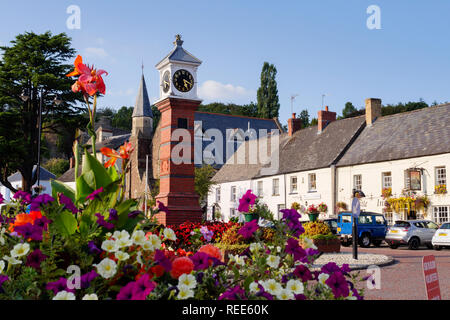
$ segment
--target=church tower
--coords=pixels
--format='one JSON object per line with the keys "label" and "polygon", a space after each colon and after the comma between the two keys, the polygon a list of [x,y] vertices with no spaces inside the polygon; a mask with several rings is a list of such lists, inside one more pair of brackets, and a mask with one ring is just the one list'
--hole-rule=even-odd
{"label": "church tower", "polygon": [[[159,222],[166,225],[173,224],[179,224],[185,221],[201,222],[202,212],[199,203],[199,197],[195,190],[194,180],[195,176],[194,155],[194,114],[201,102],[197,95],[197,68],[202,62],[184,49],[180,34],[176,36],[175,45],[172,51],[156,65],[160,75],[160,98],[155,104],[161,113],[160,126],[160,148],[159,154],[160,164],[160,192],[156,199],[168,207],[168,213],[160,212],[156,216]],[[180,154],[172,151],[181,142],[190,146],[188,154]],[[173,138],[179,135],[173,133],[177,130],[190,136],[190,141],[185,141],[185,137]]]}
{"label": "church tower", "polygon": [[[147,185],[149,191],[153,175],[151,163],[152,163],[152,147],[153,125],[153,116],[144,76],[142,73],[140,85],[132,116],[132,129],[131,136],[129,140],[132,144],[134,148],[134,152],[131,155],[131,162],[129,178],[127,182],[128,196],[130,198],[137,198],[144,199],[146,187]],[[148,178],[146,175],[147,166],[146,165],[146,160],[147,154],[149,159],[148,174]]]}

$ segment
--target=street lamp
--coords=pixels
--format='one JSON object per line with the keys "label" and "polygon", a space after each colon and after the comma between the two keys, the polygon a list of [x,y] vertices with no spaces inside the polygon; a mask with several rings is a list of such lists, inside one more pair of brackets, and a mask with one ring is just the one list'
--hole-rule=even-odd
{"label": "street lamp", "polygon": [[[43,102],[44,92],[41,91],[39,95],[39,110],[38,131],[38,153],[37,157],[38,157],[36,170],[37,178],[37,188],[39,188],[40,184],[40,163],[41,143],[42,121],[42,106]],[[24,88],[20,96],[21,99],[25,102],[29,100],[30,96],[30,92],[28,88]],[[52,102],[56,105],[60,105],[62,102],[62,100],[58,94],[56,94]]]}

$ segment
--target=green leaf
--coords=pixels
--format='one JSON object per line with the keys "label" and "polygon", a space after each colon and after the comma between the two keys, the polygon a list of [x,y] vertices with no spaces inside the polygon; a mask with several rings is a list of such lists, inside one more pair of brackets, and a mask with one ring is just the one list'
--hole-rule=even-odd
{"label": "green leaf", "polygon": [[107,168],[107,171],[112,181],[116,181],[120,179],[120,177],[115,167],[113,166],[109,166],[111,167]]}
{"label": "green leaf", "polygon": [[95,178],[95,185],[94,190],[98,189],[103,186],[104,188],[114,181],[111,178],[106,169],[101,162],[89,153],[85,151],[85,159],[83,163],[82,173],[86,173],[90,171],[93,171]]}
{"label": "green leaf", "polygon": [[65,196],[70,198],[74,203],[75,201],[75,191],[71,187],[64,183],[56,180],[52,179],[50,183],[51,184],[52,192],[52,197],[56,199],[57,199],[57,194],[60,193],[64,194]]}
{"label": "green leaf", "polygon": [[249,291],[249,287],[252,282],[254,282],[254,278],[252,277],[247,277],[244,282],[244,287],[246,291]]}
{"label": "green leaf", "polygon": [[63,211],[60,215],[58,215],[54,221],[54,223],[57,228],[61,234],[65,236],[69,236],[75,233],[77,228],[77,221],[73,214],[67,211]]}
{"label": "green leaf", "polygon": [[83,203],[88,195],[92,193],[94,189],[90,187],[87,183],[84,178],[84,173],[77,178],[76,183],[76,189],[77,187],[76,194],[76,202],[79,203]]}
{"label": "green leaf", "polygon": [[130,208],[136,204],[136,200],[132,199],[129,199],[119,204],[115,209],[117,210],[119,218],[117,224],[117,228],[119,228],[123,229],[123,228],[127,229],[131,228],[135,226],[139,220],[138,218],[132,219],[131,220],[128,216],[129,211],[130,213]]}

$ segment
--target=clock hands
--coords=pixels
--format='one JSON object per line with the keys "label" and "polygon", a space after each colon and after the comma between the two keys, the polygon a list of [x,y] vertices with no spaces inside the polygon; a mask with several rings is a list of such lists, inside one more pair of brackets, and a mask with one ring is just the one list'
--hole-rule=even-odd
{"label": "clock hands", "polygon": [[189,89],[188,84],[192,86],[192,82],[186,81],[188,80],[183,79],[184,85],[187,89],[188,87]]}

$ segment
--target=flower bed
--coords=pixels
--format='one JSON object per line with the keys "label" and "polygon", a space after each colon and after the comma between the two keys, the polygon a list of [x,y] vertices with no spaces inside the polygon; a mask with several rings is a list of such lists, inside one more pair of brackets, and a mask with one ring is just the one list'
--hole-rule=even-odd
{"label": "flower bed", "polygon": [[[88,300],[107,299],[130,300],[169,299],[185,300],[190,299],[279,299],[283,300],[326,299],[362,299],[354,285],[355,277],[350,275],[348,266],[329,263],[316,272],[310,270],[319,253],[313,246],[303,247],[299,244],[300,237],[305,231],[299,220],[300,214],[294,209],[284,209],[281,221],[275,220],[266,206],[255,205],[256,198],[249,189],[240,203],[240,211],[256,210],[259,216],[270,224],[271,228],[262,228],[255,219],[242,225],[217,223],[193,224],[186,223],[172,228],[157,224],[153,218],[156,213],[169,210],[160,203],[150,208],[149,217],[137,209],[141,207],[137,199],[125,199],[126,174],[133,147],[128,141],[120,148],[120,152],[105,148],[100,151],[110,159],[103,165],[95,155],[95,142],[94,123],[97,92],[106,93],[101,74],[107,73],[102,70],[97,71],[83,64],[80,56],[76,58],[74,71],[70,75],[80,75],[72,90],[83,93],[89,111],[90,121],[88,127],[93,143],[93,154],[84,151],[85,160],[79,176],[80,145],[74,143],[76,182],[76,190],[58,181],[52,181],[52,194],[31,195],[22,191],[15,194],[13,203],[5,209],[6,214],[0,216],[0,299],[19,299]],[[234,237],[224,235],[232,228],[242,238],[247,249],[231,254],[222,252],[219,247]],[[122,158],[122,171],[116,169],[115,160]],[[95,98],[91,109],[89,98],[93,94]]]}

